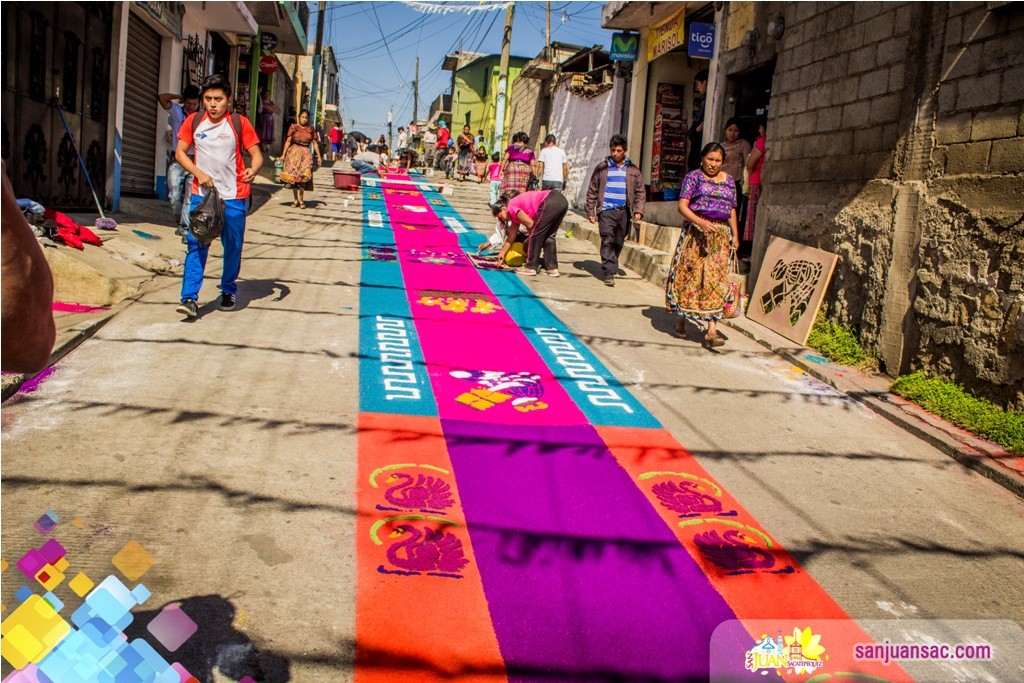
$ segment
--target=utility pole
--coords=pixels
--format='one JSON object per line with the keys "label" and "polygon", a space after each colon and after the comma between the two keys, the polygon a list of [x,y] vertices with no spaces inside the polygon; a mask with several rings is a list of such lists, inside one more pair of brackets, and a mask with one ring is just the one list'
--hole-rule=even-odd
{"label": "utility pole", "polygon": [[514,3],[509,3],[506,12],[501,55],[499,65],[499,76],[496,93],[495,129],[492,149],[500,151],[505,148],[503,143],[504,131],[504,122],[506,106],[506,100],[510,47],[515,7]]}
{"label": "utility pole", "polygon": [[[550,0],[548,0],[546,4],[546,46],[550,49],[551,39],[551,4]],[[548,60],[553,62],[549,53]]]}
{"label": "utility pole", "polygon": [[[326,62],[327,46],[321,46],[321,62],[320,79],[318,85],[318,92],[322,94],[318,99],[322,98],[326,104],[329,98],[329,93],[326,86],[327,74],[329,70],[329,66]],[[315,120],[312,122],[315,127],[316,122]]]}
{"label": "utility pole", "polygon": [[[558,81],[555,79],[549,89],[546,85],[547,81],[541,81],[541,96],[542,114],[537,143],[543,144],[548,132],[548,126],[551,116],[554,82]],[[549,62],[556,62],[551,47],[551,2],[548,0],[546,4],[546,35],[545,60]]]}
{"label": "utility pole", "polygon": [[327,0],[321,0],[318,4],[317,31],[316,35],[313,62],[313,74],[311,82],[311,90],[309,108],[311,116],[311,124],[316,125],[317,109],[317,105],[319,93],[320,70],[322,69],[322,46]]}
{"label": "utility pole", "polygon": [[414,123],[418,125],[418,109],[419,87],[419,70],[420,60],[417,54],[415,65],[415,79],[413,84],[414,89],[413,115],[412,119]]}
{"label": "utility pole", "polygon": [[387,113],[388,135],[388,146],[389,150],[393,148],[393,108],[389,108]]}

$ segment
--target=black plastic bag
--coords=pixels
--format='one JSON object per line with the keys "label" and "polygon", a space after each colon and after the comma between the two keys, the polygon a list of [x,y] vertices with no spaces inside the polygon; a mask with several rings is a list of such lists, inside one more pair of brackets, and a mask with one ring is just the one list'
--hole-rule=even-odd
{"label": "black plastic bag", "polygon": [[220,235],[224,222],[225,206],[215,187],[212,187],[196,208],[189,215],[189,231],[201,245],[208,245]]}

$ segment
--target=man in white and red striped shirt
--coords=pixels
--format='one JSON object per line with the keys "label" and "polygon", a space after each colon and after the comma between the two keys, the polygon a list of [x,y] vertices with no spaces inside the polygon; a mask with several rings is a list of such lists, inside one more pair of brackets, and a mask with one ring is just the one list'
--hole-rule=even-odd
{"label": "man in white and red striped shirt", "polygon": [[[224,248],[220,308],[227,311],[234,308],[245,231],[247,200],[250,194],[250,185],[263,163],[258,136],[248,120],[232,113],[231,84],[222,76],[212,75],[203,82],[201,96],[205,111],[195,113],[184,120],[179,131],[176,158],[185,170],[194,175],[191,211],[196,208],[210,189],[215,187],[225,206],[224,223],[220,237]],[[198,298],[210,244],[200,244],[190,232],[186,236],[188,247],[184,266],[181,301],[177,311],[189,318],[198,317]],[[251,156],[251,166],[244,167],[243,150]],[[195,146],[195,161],[187,154],[189,146]]]}

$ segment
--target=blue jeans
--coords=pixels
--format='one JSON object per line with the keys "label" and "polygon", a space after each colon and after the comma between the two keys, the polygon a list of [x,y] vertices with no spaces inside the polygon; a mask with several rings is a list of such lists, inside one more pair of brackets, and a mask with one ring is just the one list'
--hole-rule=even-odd
{"label": "blue jeans", "polygon": [[564,183],[560,181],[550,181],[544,180],[541,184],[541,190],[553,190],[557,191],[561,193],[563,189]]}
{"label": "blue jeans", "polygon": [[179,225],[188,226],[189,222],[188,218],[190,201],[190,195],[193,178],[177,161],[171,160],[168,164],[166,176],[167,177],[168,197],[171,204],[172,215],[177,219]]}
{"label": "blue jeans", "polygon": [[[225,208],[225,217],[224,224],[220,237],[223,247],[223,268],[220,288],[223,294],[235,294],[237,290],[236,281],[240,272],[241,259],[246,221],[246,199],[224,200]],[[189,299],[198,301],[210,245],[202,246],[191,233],[186,233],[187,251],[184,268],[181,297],[182,302]],[[203,199],[200,195],[193,195],[191,201],[190,210],[194,210]]]}
{"label": "blue jeans", "polygon": [[350,162],[354,170],[360,173],[377,173],[377,168],[370,164],[366,162],[359,160],[353,160]]}

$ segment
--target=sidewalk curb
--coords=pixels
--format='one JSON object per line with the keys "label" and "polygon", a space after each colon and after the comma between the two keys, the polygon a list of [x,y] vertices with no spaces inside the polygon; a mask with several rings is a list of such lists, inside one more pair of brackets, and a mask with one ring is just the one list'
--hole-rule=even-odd
{"label": "sidewalk curb", "polygon": [[[1024,469],[1015,468],[1010,463],[1023,460],[1000,446],[969,433],[925,411],[916,405],[888,391],[888,381],[882,386],[870,386],[870,382],[859,382],[854,378],[861,373],[854,368],[829,363],[811,362],[806,356],[819,357],[813,350],[796,344],[743,317],[720,321],[725,325],[746,336],[814,377],[864,405],[875,413],[933,446],[963,465],[988,478],[1024,499]],[[657,286],[664,286],[667,268],[658,257],[661,253],[632,241],[627,241],[620,257],[621,264]],[[575,239],[599,245],[600,237],[596,228],[578,211],[569,211],[564,222],[573,225]],[[830,372],[829,367],[838,369]]]}
{"label": "sidewalk curb", "polygon": [[807,360],[805,354],[814,350],[800,346],[786,347],[774,342],[748,325],[757,325],[744,318],[721,320],[725,326],[744,335],[795,365],[805,372],[864,405],[875,413],[945,453],[961,464],[988,478],[1024,499],[1024,477],[997,462],[1002,459],[1019,459],[998,445],[973,435],[925,411],[911,402],[888,391],[870,387],[846,377],[847,372],[857,370],[844,366],[832,365],[842,369],[839,377],[827,371],[827,367]]}
{"label": "sidewalk curb", "polygon": [[[4,377],[0,391],[0,403],[17,394],[24,383],[51,368],[82,343],[92,337],[118,314],[147,293],[147,286],[160,276],[180,277],[180,273],[172,271],[162,271],[150,270],[151,276],[141,284],[138,291],[112,305],[104,316],[84,321],[74,329],[74,333],[58,343],[53,350],[45,368],[37,373],[20,373]],[[129,206],[136,210],[129,213],[123,210],[114,215],[120,218],[167,219],[162,208],[158,211],[147,206],[145,202],[129,202]],[[270,187],[258,186],[252,188],[253,192],[264,195],[269,202],[284,186]]]}
{"label": "sidewalk curb", "polygon": [[49,369],[85,341],[93,336],[120,312],[137,299],[136,294],[119,302],[110,308],[107,314],[100,318],[95,318],[84,322],[75,329],[75,333],[67,338],[54,348],[46,367],[38,373],[28,373],[9,376],[5,378],[0,396],[0,402],[5,401],[17,394],[24,383]]}

